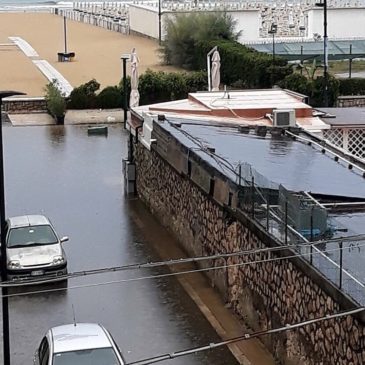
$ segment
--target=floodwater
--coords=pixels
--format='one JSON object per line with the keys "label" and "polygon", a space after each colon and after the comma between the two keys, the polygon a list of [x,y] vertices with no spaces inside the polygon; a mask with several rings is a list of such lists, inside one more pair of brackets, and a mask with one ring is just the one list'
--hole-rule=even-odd
{"label": "floodwater", "polygon": [[[127,153],[127,134],[120,125],[109,126],[108,136],[87,136],[87,126],[12,127],[3,125],[6,207],[7,216],[30,214],[45,214],[50,218],[60,236],[68,235],[71,240],[63,245],[68,256],[69,272],[159,260],[153,248],[158,242],[149,233],[153,230],[154,236],[170,237],[171,245],[177,244],[150,215],[138,200],[129,200],[123,194],[121,162]],[[145,279],[125,282],[121,280],[167,272],[167,269],[134,271],[103,274],[69,280],[67,291],[47,292],[10,298],[10,320],[12,364],[21,365],[32,363],[33,353],[47,329],[54,326],[73,322],[74,315],[78,322],[99,322],[110,330],[128,362],[219,341],[218,336],[193,302],[174,278]],[[224,347],[216,350],[164,362],[165,364],[214,365],[237,364],[230,352]],[[40,287],[36,290],[48,289]]]}

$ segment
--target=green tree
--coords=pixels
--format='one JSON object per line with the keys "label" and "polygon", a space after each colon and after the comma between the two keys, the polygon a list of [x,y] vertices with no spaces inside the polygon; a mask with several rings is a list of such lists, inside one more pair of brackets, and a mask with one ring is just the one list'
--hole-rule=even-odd
{"label": "green tree", "polygon": [[44,90],[45,92],[45,99],[47,106],[48,111],[51,115],[55,117],[55,118],[64,117],[66,110],[66,102],[64,93],[61,92],[59,85],[56,79],[46,85]]}
{"label": "green tree", "polygon": [[216,40],[221,40],[221,39],[234,41],[238,39],[240,32],[235,32],[236,23],[231,16],[224,12],[206,12],[204,13],[198,12],[189,15],[181,14],[171,18],[167,18],[166,25],[166,37],[160,50],[164,59],[165,63],[174,65],[188,69],[193,69],[195,53],[195,50],[201,41]]}

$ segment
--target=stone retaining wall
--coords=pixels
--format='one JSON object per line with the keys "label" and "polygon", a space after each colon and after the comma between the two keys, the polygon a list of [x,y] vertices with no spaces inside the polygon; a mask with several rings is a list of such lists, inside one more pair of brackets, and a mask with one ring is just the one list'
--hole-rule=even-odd
{"label": "stone retaining wall", "polygon": [[[176,235],[187,252],[192,256],[208,255],[216,253],[255,249],[279,245],[273,237],[269,236],[259,226],[243,213],[215,199],[216,192],[208,192],[192,182],[188,174],[183,173],[171,161],[173,153],[167,152],[171,159],[169,163],[154,150],[149,151],[140,144],[136,144],[134,154],[137,172],[136,183],[138,195],[146,204],[157,218]],[[350,308],[356,305],[348,299],[306,262],[300,258],[294,258],[257,264],[244,265],[208,272],[208,277],[227,303],[241,320],[245,321],[254,330],[261,330],[283,326],[287,323],[299,322]],[[310,365],[314,364],[331,365],[352,365],[365,364],[365,329],[363,316],[348,316],[340,318],[309,325],[298,330],[262,337],[262,341],[266,344],[280,364],[293,365]],[[276,258],[278,255],[287,256],[294,252],[288,250],[279,254],[270,253],[228,258],[205,263],[206,266],[221,266],[225,264],[241,264],[248,261]],[[169,136],[166,140],[170,145],[174,143]],[[173,148],[178,151],[179,147],[177,142]],[[211,178],[212,172],[205,172]],[[184,161],[183,157],[174,161]]]}
{"label": "stone retaining wall", "polygon": [[2,105],[3,103],[3,111],[7,113],[26,113],[39,112],[43,112],[47,111],[46,102],[42,96],[38,98],[14,98],[4,99]]}
{"label": "stone retaining wall", "polygon": [[339,107],[365,107],[365,96],[339,96],[337,99],[336,106]]}

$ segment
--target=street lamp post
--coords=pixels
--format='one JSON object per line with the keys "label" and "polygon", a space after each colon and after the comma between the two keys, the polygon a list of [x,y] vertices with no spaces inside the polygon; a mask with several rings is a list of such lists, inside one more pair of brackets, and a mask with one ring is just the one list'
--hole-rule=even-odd
{"label": "street lamp post", "polygon": [[[5,225],[6,225],[5,210],[5,194],[4,175],[3,152],[2,120],[2,99],[8,97],[16,95],[24,95],[24,93],[13,91],[0,91],[0,216],[1,238],[1,277],[2,281],[6,281],[7,275],[6,269],[7,265],[6,248]],[[8,295],[8,288],[4,286],[2,289],[2,310],[3,332],[3,347],[4,365],[10,365],[10,349],[9,326],[9,318]]]}
{"label": "street lamp post", "polygon": [[123,90],[124,96],[123,100],[124,120],[124,128],[126,128],[127,118],[128,103],[127,86],[126,64],[130,58],[130,54],[122,54],[121,58],[123,63]]}
{"label": "street lamp post", "polygon": [[349,78],[351,78],[352,74],[352,44],[350,44],[349,59]]}
{"label": "street lamp post", "polygon": [[267,32],[270,34],[272,34],[272,55],[273,57],[272,62],[272,66],[271,81],[273,87],[274,81],[274,76],[275,58],[275,35],[277,32],[277,25],[274,23],[272,23],[269,31]]}
{"label": "street lamp post", "polygon": [[162,22],[161,18],[162,14],[161,9],[161,1],[163,0],[159,0],[158,3],[158,22],[159,20],[158,27],[159,41],[159,45],[161,45],[162,37],[162,25],[161,21]]}
{"label": "street lamp post", "polygon": [[315,5],[319,7],[323,7],[324,13],[324,23],[323,21],[324,29],[324,34],[323,38],[324,44],[324,106],[327,107],[328,105],[328,45],[327,24],[327,0],[321,0],[320,2],[315,4]]}
{"label": "street lamp post", "polygon": [[305,26],[301,25],[299,28],[301,36],[301,51],[300,62],[301,66],[300,69],[300,73],[302,76],[303,69],[304,59],[303,61],[304,45],[304,38]]}

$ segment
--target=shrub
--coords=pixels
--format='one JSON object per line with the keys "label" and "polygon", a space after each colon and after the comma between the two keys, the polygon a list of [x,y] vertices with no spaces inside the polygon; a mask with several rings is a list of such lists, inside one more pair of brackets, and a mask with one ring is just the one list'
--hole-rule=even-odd
{"label": "shrub", "polygon": [[[316,78],[313,82],[312,92],[310,96],[310,105],[315,106],[324,106],[324,78],[325,77],[321,76]],[[336,78],[329,74],[328,77],[328,106],[334,106],[336,101],[339,94],[339,82]]]}
{"label": "shrub", "polygon": [[298,73],[294,73],[292,74],[287,76],[277,84],[282,88],[291,90],[307,96],[311,95],[311,81],[306,78],[305,76]]}
{"label": "shrub", "polygon": [[[323,75],[313,79],[309,79],[302,75],[296,73],[288,76],[279,83],[280,87],[284,88],[300,93],[309,97],[309,104],[314,107],[323,106],[324,104],[324,80]],[[332,106],[335,104],[337,97],[339,93],[339,81],[332,76],[328,74],[328,106]]]}
{"label": "shrub", "polygon": [[202,71],[198,71],[196,72],[185,73],[182,75],[184,75],[186,82],[186,89],[187,93],[188,93],[206,90],[208,89],[207,74],[206,72]]}
{"label": "shrub", "polygon": [[54,80],[45,86],[45,98],[47,106],[47,108],[50,114],[57,118],[58,117],[62,117],[65,115],[66,109],[66,105],[65,96],[60,90],[57,80]]}
{"label": "shrub", "polygon": [[97,106],[96,97],[96,91],[100,89],[100,85],[94,78],[88,82],[74,89],[70,94],[67,106],[71,109],[83,109],[94,108]]}
{"label": "shrub", "polygon": [[161,71],[155,72],[151,70],[147,70],[144,74],[141,75],[139,81],[140,103],[142,105],[153,103],[156,103],[186,98],[189,92],[194,92],[207,89],[207,76],[205,72],[179,73],[178,72],[166,73]]}
{"label": "shrub", "polygon": [[228,86],[238,82],[248,88],[266,88],[275,84],[286,76],[292,73],[292,67],[288,65],[286,60],[280,57],[276,57],[274,69],[272,69],[273,61],[271,55],[260,53],[245,46],[237,42],[223,40],[213,41],[201,41],[195,48],[194,63],[193,68],[197,70],[205,70],[207,67],[206,54],[215,46],[217,46],[221,57],[221,81]]}
{"label": "shrub", "polygon": [[352,78],[350,79],[339,79],[339,94],[342,95],[365,95],[365,79],[363,78]]}
{"label": "shrub", "polygon": [[105,88],[97,95],[96,100],[97,107],[103,109],[118,108],[122,108],[123,106],[123,96],[120,89],[116,86],[109,86]]}
{"label": "shrub", "polygon": [[[189,92],[194,92],[207,90],[207,76],[206,72],[178,72],[166,73],[161,71],[157,72],[148,69],[139,79],[140,105],[169,101],[186,98]],[[124,96],[123,79],[121,79],[118,86],[109,86],[105,88],[98,94],[94,93],[101,86],[94,80],[74,89],[70,96],[68,107],[76,109],[99,108],[123,108],[124,104]],[[127,103],[129,106],[129,97],[131,89],[130,84],[130,77],[127,77]]]}

